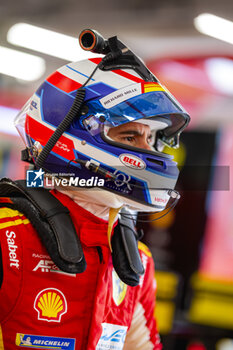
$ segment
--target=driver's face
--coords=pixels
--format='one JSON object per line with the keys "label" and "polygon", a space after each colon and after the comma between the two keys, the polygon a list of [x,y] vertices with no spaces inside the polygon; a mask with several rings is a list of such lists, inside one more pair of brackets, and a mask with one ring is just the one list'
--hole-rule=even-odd
{"label": "driver's face", "polygon": [[152,139],[153,139],[149,125],[145,125],[138,122],[131,122],[124,125],[117,126],[110,129],[109,130],[107,135],[112,139],[118,142],[132,146],[144,149],[151,150],[152,148]]}

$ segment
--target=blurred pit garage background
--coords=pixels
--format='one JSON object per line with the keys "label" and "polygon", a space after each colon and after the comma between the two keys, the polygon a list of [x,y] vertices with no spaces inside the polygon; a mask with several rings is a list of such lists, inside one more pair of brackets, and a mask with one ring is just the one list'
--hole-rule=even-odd
{"label": "blurred pit garage background", "polygon": [[[192,118],[190,126],[181,139],[181,147],[173,153],[182,171],[177,187],[182,196],[176,208],[161,220],[148,223],[137,223],[145,231],[144,242],[148,244],[155,260],[157,285],[158,283],[156,315],[165,350],[233,350],[233,192],[232,188],[233,172],[233,0],[168,0],[164,1],[148,0],[101,0],[97,1],[55,0],[9,0],[0,2],[0,177],[23,178],[25,174],[25,165],[20,162],[20,150],[23,146],[13,126],[13,118],[43,80],[55,70],[70,61],[83,59],[86,53],[80,52],[77,38],[80,31],[85,28],[97,29],[105,38],[116,35],[147,63],[152,71],[168,88],[188,111]],[[52,31],[42,33],[37,27]]]}

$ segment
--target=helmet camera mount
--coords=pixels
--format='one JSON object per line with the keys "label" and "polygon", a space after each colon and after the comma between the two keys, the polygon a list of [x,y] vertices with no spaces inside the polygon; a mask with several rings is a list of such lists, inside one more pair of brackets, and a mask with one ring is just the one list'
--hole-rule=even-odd
{"label": "helmet camera mount", "polygon": [[140,75],[143,80],[150,82],[156,82],[158,81],[154,75],[150,72],[138,56],[134,53],[127,47],[115,36],[111,37],[107,40],[102,37],[97,31],[90,29],[84,29],[80,34],[79,39],[80,47],[85,50],[95,53],[105,54],[100,64],[99,69],[104,70],[125,69],[129,68],[134,70]]}

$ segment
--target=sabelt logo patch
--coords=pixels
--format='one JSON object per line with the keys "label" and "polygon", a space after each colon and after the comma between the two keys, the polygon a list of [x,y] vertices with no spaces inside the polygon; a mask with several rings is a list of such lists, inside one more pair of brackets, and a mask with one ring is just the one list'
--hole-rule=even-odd
{"label": "sabelt logo patch", "polygon": [[75,348],[75,339],[71,338],[63,338],[59,337],[43,336],[27,334],[17,333],[16,336],[15,344],[18,346],[22,347],[26,347],[40,349],[51,349],[70,350],[74,350]]}
{"label": "sabelt logo patch", "polygon": [[7,229],[6,234],[8,247],[9,253],[10,267],[17,267],[15,268],[19,269],[19,260],[17,257],[18,244],[17,246],[16,243],[16,233],[13,231],[8,231]]}
{"label": "sabelt logo patch", "polygon": [[127,326],[124,326],[106,323],[102,323],[102,330],[103,328],[102,334],[99,340],[97,345],[96,350],[110,350],[108,349],[115,350],[122,350],[124,346],[124,343],[127,331]]}
{"label": "sabelt logo patch", "polygon": [[120,161],[125,165],[128,167],[135,169],[139,169],[140,170],[145,169],[146,165],[144,161],[138,157],[130,154],[121,154],[119,157]]}
{"label": "sabelt logo patch", "polygon": [[66,299],[64,295],[60,290],[53,288],[47,288],[38,293],[35,299],[34,305],[34,309],[37,311],[38,315],[38,319],[41,320],[51,322],[60,322],[61,320],[62,315],[66,313],[67,311],[67,304]]}

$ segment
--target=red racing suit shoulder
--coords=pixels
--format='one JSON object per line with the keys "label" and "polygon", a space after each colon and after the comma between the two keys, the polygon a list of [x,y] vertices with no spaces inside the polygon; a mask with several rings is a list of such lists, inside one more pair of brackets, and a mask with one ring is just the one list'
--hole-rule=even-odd
{"label": "red racing suit shoulder", "polygon": [[142,326],[143,335],[146,330],[147,341],[142,342],[140,349],[148,349],[148,343],[151,349],[160,349],[154,315],[155,292],[153,260],[148,249],[143,244],[139,243],[139,248],[146,273],[141,277],[140,285],[133,287],[125,285],[119,278],[114,270],[107,235],[108,223],[96,217],[79,206],[68,197],[62,194],[56,193],[57,198],[68,208],[77,233],[82,244],[87,266],[85,272],[75,275],[65,273],[56,267],[41,242],[36,231],[26,217],[14,209],[0,208],[0,243],[2,252],[3,268],[3,280],[0,292],[0,333],[2,337],[0,344],[1,349],[13,350],[17,347],[23,347],[58,348],[72,350],[98,350],[110,348],[114,350],[131,349],[137,349],[137,347],[127,347],[130,334],[139,335],[138,321]]}

